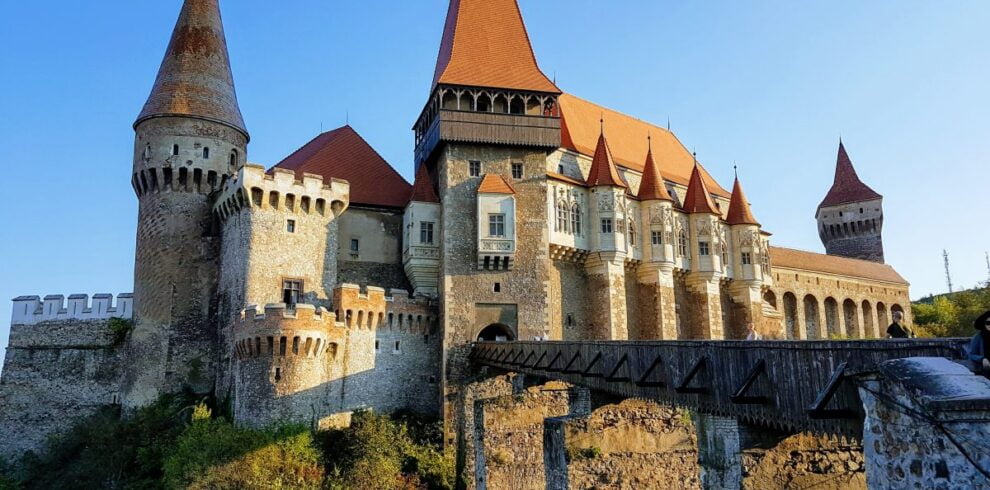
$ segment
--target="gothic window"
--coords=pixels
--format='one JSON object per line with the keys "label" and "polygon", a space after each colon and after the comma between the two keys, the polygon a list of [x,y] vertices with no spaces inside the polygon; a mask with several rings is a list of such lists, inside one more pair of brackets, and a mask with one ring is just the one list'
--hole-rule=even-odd
{"label": "gothic window", "polygon": [[653,245],[662,245],[663,242],[662,237],[662,232],[660,231],[651,231],[651,241]]}
{"label": "gothic window", "polygon": [[299,280],[283,280],[283,301],[289,309],[294,308],[301,298],[303,287],[303,281]]}
{"label": "gothic window", "polygon": [[729,255],[728,254],[728,247],[724,241],[720,243],[721,259],[723,268],[726,269],[728,268]]}
{"label": "gothic window", "polygon": [[511,168],[512,175],[513,179],[523,179],[523,163],[512,163]]}
{"label": "gothic window", "polygon": [[608,218],[601,218],[601,233],[612,233],[613,227],[612,219]]}
{"label": "gothic window", "polygon": [[420,244],[434,244],[434,222],[420,222]]}
{"label": "gothic window", "polygon": [[742,252],[741,255],[741,263],[744,265],[751,265],[752,263],[752,256],[750,252]]}
{"label": "gothic window", "polygon": [[699,255],[702,256],[708,256],[710,253],[709,246],[709,242],[704,241],[700,241],[699,244]]}
{"label": "gothic window", "polygon": [[489,236],[494,237],[505,237],[505,214],[489,214]]}
{"label": "gothic window", "polygon": [[687,234],[682,229],[678,234],[678,238],[677,255],[683,257],[687,255]]}
{"label": "gothic window", "polygon": [[628,227],[629,241],[631,246],[636,246],[636,229],[635,222],[631,218],[628,222]]}
{"label": "gothic window", "polygon": [[576,235],[581,235],[581,218],[580,207],[576,203],[571,206],[571,228],[572,232]]}
{"label": "gothic window", "polygon": [[471,177],[476,177],[480,176],[481,172],[481,161],[469,161],[469,171]]}
{"label": "gothic window", "polygon": [[768,253],[765,249],[761,253],[761,266],[763,273],[769,275],[770,271],[770,258]]}
{"label": "gothic window", "polygon": [[559,231],[567,233],[569,228],[568,223],[569,218],[567,204],[564,202],[557,202],[557,231]]}

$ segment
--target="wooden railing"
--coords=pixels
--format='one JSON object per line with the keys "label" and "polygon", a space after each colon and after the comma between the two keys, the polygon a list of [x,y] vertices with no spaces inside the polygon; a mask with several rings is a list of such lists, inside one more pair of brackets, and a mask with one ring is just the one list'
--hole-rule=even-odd
{"label": "wooden railing", "polygon": [[579,342],[478,342],[473,345],[471,357],[478,364],[563,381],[620,397],[651,399],[705,413],[736,417],[745,422],[790,432],[803,431],[861,437],[863,414],[862,404],[853,377],[875,371],[880,362],[907,357],[942,357],[960,360],[966,339],[912,339],[902,340],[791,341],[675,341]]}
{"label": "wooden railing", "polygon": [[510,145],[527,147],[556,148],[560,147],[560,119],[556,117],[452,110],[440,110],[430,125],[416,149],[416,163],[421,163],[430,156],[442,141],[499,145]]}

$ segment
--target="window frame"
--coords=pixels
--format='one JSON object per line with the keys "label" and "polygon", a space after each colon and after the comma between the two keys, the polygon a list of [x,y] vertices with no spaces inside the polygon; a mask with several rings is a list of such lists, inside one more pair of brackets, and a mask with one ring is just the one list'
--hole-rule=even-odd
{"label": "window frame", "polygon": [[481,177],[481,162],[477,160],[469,160],[469,177]]}
{"label": "window frame", "polygon": [[492,238],[505,238],[506,234],[506,215],[503,213],[488,213],[488,226],[489,224],[488,232],[489,232],[488,236]]}
{"label": "window frame", "polygon": [[601,218],[601,233],[614,233],[613,221],[612,218]]}
{"label": "window frame", "polygon": [[296,305],[301,303],[305,288],[305,281],[300,278],[283,277],[282,280],[282,300],[288,309],[294,309]]}
{"label": "window frame", "polygon": [[524,174],[523,164],[519,162],[511,163],[511,173],[513,179],[519,180],[523,178]]}
{"label": "window frame", "polygon": [[297,224],[295,219],[287,219],[286,222],[286,231],[289,233],[294,233],[296,232]]}
{"label": "window frame", "polygon": [[420,243],[427,245],[434,245],[434,222],[426,221],[420,221]]}

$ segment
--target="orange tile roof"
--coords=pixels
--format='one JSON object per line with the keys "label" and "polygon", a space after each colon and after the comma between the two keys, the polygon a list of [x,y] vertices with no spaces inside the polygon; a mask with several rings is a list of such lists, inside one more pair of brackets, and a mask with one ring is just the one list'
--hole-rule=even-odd
{"label": "orange tile roof", "polygon": [[134,125],[153,117],[174,115],[193,116],[226,124],[248,135],[238,104],[219,7],[218,0],[186,0],[181,10],[151,93]]}
{"label": "orange tile roof", "polygon": [[[609,131],[609,142],[614,162],[618,165],[642,173],[646,155],[643,151],[642,138],[652,134],[652,153],[662,169],[661,174],[665,180],[682,185],[687,185],[695,163],[694,158],[670,131],[566,93],[559,97],[562,120],[562,147],[589,156],[594,156],[601,118]],[[724,189],[702,167],[702,175],[709,190],[715,195],[727,198],[731,195]]]}
{"label": "orange tile roof", "polygon": [[750,205],[744,193],[738,177],[734,181],[733,190],[727,215],[726,222],[731,225],[742,224],[746,224],[759,225],[751,210]]}
{"label": "orange tile roof", "polygon": [[279,163],[275,167],[294,170],[299,178],[305,173],[317,174],[327,178],[335,178],[347,180],[350,184],[350,203],[401,208],[408,203],[413,187],[367,143],[361,136],[348,125],[319,135]]}
{"label": "orange tile roof", "polygon": [[883,197],[861,181],[858,176],[846,151],[840,139],[834,181],[832,186],[818,208],[855,202],[868,201],[882,198]]}
{"label": "orange tile roof", "polygon": [[556,93],[561,92],[539,68],[516,0],[450,0],[446,21],[438,55],[433,85],[440,83],[445,84],[501,88]]}
{"label": "orange tile roof", "polygon": [[705,183],[701,176],[700,165],[695,165],[694,170],[691,175],[687,191],[684,198],[683,205],[683,210],[688,213],[697,213],[720,214],[712,199]]}
{"label": "orange tile roof", "polygon": [[508,182],[501,176],[497,174],[489,174],[484,175],[477,192],[480,193],[505,194],[515,194],[514,190]]}
{"label": "orange tile roof", "polygon": [[580,186],[587,187],[587,183],[581,180],[577,179],[561,174],[554,172],[549,172],[548,170],[547,174],[548,178]]}
{"label": "orange tile roof", "polygon": [[607,141],[603,129],[600,133],[587,180],[587,186],[614,186],[627,188],[628,187],[620,177],[613,161]]}
{"label": "orange tile roof", "polygon": [[652,155],[652,143],[648,144],[648,151],[637,198],[643,200],[660,200],[673,201],[663,182],[661,175]]}
{"label": "orange tile roof", "polygon": [[426,164],[421,164],[417,172],[410,201],[424,202],[429,203],[439,203],[440,201],[434,189],[432,180],[428,170]]}
{"label": "orange tile roof", "polygon": [[778,247],[769,247],[773,267],[778,267],[833,274],[907,285],[907,281],[889,265],[870,261],[828,255],[800,250]]}

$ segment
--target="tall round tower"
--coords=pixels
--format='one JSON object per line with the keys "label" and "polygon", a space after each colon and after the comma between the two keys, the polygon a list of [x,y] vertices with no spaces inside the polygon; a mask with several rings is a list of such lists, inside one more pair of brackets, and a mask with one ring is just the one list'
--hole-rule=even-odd
{"label": "tall round tower", "polygon": [[238,104],[217,0],[185,0],[151,94],[134,124],[135,138],[132,184],[139,201],[135,270],[135,329],[128,346],[129,369],[122,386],[124,406],[135,407],[153,402],[161,393],[174,391],[186,385],[200,392],[212,390],[217,332],[212,320],[219,259],[219,237],[211,215],[211,196],[245,161],[248,136]]}
{"label": "tall round tower", "polygon": [[884,263],[882,236],[883,219],[882,196],[861,181],[855,170],[843,144],[840,139],[834,182],[826,196],[818,208],[816,216],[820,237],[826,248],[826,254],[867,260]]}

